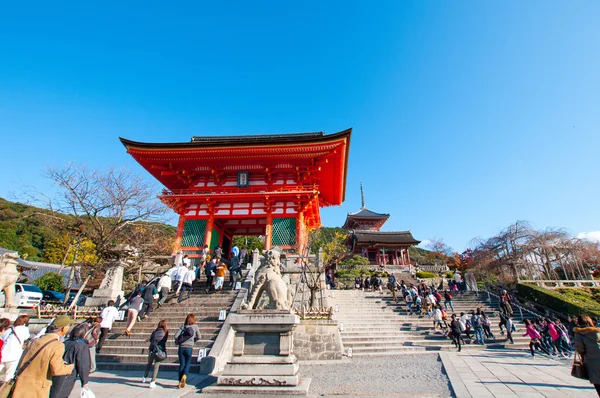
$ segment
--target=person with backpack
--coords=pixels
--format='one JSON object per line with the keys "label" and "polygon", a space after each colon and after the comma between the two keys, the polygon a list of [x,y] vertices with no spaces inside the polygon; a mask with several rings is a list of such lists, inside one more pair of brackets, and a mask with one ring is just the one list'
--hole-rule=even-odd
{"label": "person with backpack", "polygon": [[216,275],[217,262],[216,264],[217,259],[213,257],[207,264],[205,267],[205,275],[207,280],[207,284],[206,293],[208,293],[212,290],[214,290],[213,282]]}
{"label": "person with backpack", "polygon": [[155,388],[160,365],[160,362],[166,359],[166,344],[168,337],[168,330],[166,320],[161,320],[158,324],[157,328],[153,331],[149,339],[148,360],[143,379],[144,384],[145,383],[152,365],[154,366],[152,377],[149,388]]}
{"label": "person with backpack", "polygon": [[241,274],[241,270],[239,266],[240,262],[239,261],[239,257],[232,251],[230,254],[230,258],[228,263],[227,268],[229,272],[229,278],[231,289],[233,290],[237,281],[237,275],[238,269]]}
{"label": "person with backpack", "polygon": [[461,334],[462,332],[460,324],[460,322],[457,318],[455,314],[451,314],[450,331],[450,336],[455,346],[458,350],[458,352],[461,352],[462,346],[461,344],[462,340]]}
{"label": "person with backpack", "polygon": [[77,377],[80,378],[82,390],[87,388],[91,366],[91,362],[88,345],[84,338],[88,331],[88,327],[84,322],[74,327],[70,334],[70,338],[64,342],[65,350],[63,357],[64,361],[68,364],[74,364],[73,370],[69,375],[53,376],[52,381],[49,398],[68,398],[74,387]]}
{"label": "person with backpack", "polygon": [[12,379],[14,375],[23,352],[23,345],[30,337],[30,332],[27,324],[29,321],[29,315],[20,315],[15,320],[12,327],[9,327],[2,335],[3,344],[1,354],[2,362],[0,362],[0,381],[7,382]]}
{"label": "person with backpack", "polygon": [[187,376],[193,356],[193,348],[195,343],[200,340],[200,334],[199,329],[196,323],[194,314],[188,314],[184,323],[175,334],[175,343],[178,347],[179,369],[179,381],[178,388],[185,388]]}
{"label": "person with backpack", "polygon": [[90,373],[94,373],[97,367],[96,364],[96,346],[99,340],[101,330],[101,326],[100,326],[102,319],[101,317],[97,317],[92,321],[90,322],[90,326],[85,338],[88,344],[90,355],[90,362],[91,364],[90,369]]}
{"label": "person with backpack", "polygon": [[516,327],[512,320],[510,316],[507,316],[506,319],[506,326],[507,340],[511,341],[510,342],[510,344],[514,344],[514,341],[512,335],[513,332],[516,331]]}
{"label": "person with backpack", "polygon": [[[67,334],[71,326],[75,321],[66,315],[62,315],[55,318],[52,324],[47,327],[46,334],[32,342],[23,354],[15,376],[16,378],[12,398],[48,398],[52,382],[54,376],[65,376],[71,374],[74,368],[74,364],[66,364],[63,358],[65,350],[65,345],[61,343],[61,339]],[[3,388],[9,387],[8,384]]]}
{"label": "person with backpack", "polygon": [[444,295],[444,306],[446,310],[448,309],[448,305],[450,305],[450,307],[453,312],[455,311],[453,305],[453,299],[452,295],[447,291],[449,290],[445,290]]}
{"label": "person with backpack", "polygon": [[529,319],[525,319],[524,322],[526,328],[525,332],[522,337],[529,336],[530,340],[529,346],[530,352],[532,359],[535,355],[534,347],[538,351],[543,351],[546,355],[550,356],[550,354],[545,348],[541,346],[540,341],[542,337],[540,333],[535,329],[532,323]]}
{"label": "person with backpack", "polygon": [[397,294],[396,296],[397,287],[397,283],[396,278],[393,272],[392,272],[388,278],[388,288],[392,293],[392,299],[397,303],[398,303]]}
{"label": "person with backpack", "polygon": [[481,319],[484,332],[486,338],[495,340],[495,337],[491,330],[491,323],[490,318],[486,315],[484,311],[481,311]]}
{"label": "person with backpack", "polygon": [[414,300],[412,294],[407,294],[404,299],[405,299],[406,304],[409,312],[409,315],[412,315],[413,309],[413,302]]}
{"label": "person with backpack", "polygon": [[467,337],[469,341],[469,345],[472,341],[472,337],[471,334],[472,328],[471,323],[471,319],[468,315],[463,312],[461,312],[460,318],[465,327],[464,332]]}
{"label": "person with backpack", "polygon": [[483,332],[483,326],[482,326],[480,314],[475,312],[476,311],[472,311],[471,321],[471,325],[475,333],[475,341],[481,345],[485,344]]}
{"label": "person with backpack", "polygon": [[141,310],[138,315],[140,319],[144,319],[148,317],[153,311],[153,305],[154,297],[157,293],[156,285],[153,283],[147,284],[142,293],[143,305]]}

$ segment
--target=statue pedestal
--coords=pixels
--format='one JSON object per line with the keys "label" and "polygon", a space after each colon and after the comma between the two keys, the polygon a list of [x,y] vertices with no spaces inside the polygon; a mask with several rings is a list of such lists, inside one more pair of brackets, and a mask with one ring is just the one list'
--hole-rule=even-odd
{"label": "statue pedestal", "polygon": [[101,284],[99,289],[95,289],[92,296],[87,298],[85,304],[87,306],[91,306],[106,305],[109,300],[116,300],[118,296],[124,297],[124,291],[122,290],[124,262],[117,262],[110,265]]}
{"label": "statue pedestal", "polygon": [[262,396],[279,395],[296,395],[307,396],[310,383],[310,379],[300,379],[298,374],[299,368],[298,360],[292,351],[293,345],[292,331],[300,322],[299,317],[287,310],[240,310],[237,314],[230,314],[231,326],[235,332],[232,358],[225,367],[223,373],[218,377],[217,385],[209,387],[203,389],[202,394],[214,395],[223,394],[257,394]]}

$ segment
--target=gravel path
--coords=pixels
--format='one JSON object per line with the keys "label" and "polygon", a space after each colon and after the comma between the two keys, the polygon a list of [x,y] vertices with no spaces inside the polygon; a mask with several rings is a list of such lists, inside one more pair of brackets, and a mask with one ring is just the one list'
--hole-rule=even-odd
{"label": "gravel path", "polygon": [[405,397],[409,396],[432,397],[453,397],[448,378],[442,369],[442,363],[438,358],[438,354],[420,354],[416,355],[404,355],[381,357],[364,357],[354,358],[349,362],[335,364],[315,365],[304,364],[300,366],[300,373],[302,377],[312,378],[309,395],[313,397],[322,396],[391,397]]}

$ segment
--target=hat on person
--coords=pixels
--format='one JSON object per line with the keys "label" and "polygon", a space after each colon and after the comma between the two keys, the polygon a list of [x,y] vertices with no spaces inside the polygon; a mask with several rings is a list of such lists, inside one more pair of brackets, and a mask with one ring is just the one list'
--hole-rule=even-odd
{"label": "hat on person", "polygon": [[54,321],[52,323],[56,328],[61,329],[74,323],[75,323],[75,320],[66,315],[63,315],[56,317]]}

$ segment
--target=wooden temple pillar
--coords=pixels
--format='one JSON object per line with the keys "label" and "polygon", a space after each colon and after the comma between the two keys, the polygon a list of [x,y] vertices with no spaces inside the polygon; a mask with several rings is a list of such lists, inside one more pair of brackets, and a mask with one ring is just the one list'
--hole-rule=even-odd
{"label": "wooden temple pillar", "polygon": [[211,240],[212,236],[212,232],[214,225],[214,216],[211,212],[207,220],[205,232],[204,237],[204,241],[203,245],[207,245],[210,249]]}
{"label": "wooden temple pillar", "polygon": [[182,238],[184,230],[185,222],[186,220],[184,216],[180,216],[178,223],[177,229],[176,238],[174,246],[174,251],[175,253],[181,249],[181,246]]}
{"label": "wooden temple pillar", "polygon": [[269,211],[267,214],[266,220],[265,231],[265,250],[270,250],[272,247],[272,227],[273,229],[272,223],[273,225],[272,213]]}
{"label": "wooden temple pillar", "polygon": [[306,228],[305,224],[304,211],[299,211],[297,219],[296,232],[296,236],[297,252],[303,255],[306,248],[307,243]]}

